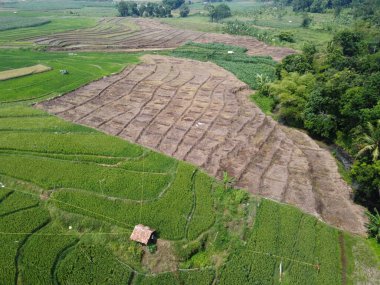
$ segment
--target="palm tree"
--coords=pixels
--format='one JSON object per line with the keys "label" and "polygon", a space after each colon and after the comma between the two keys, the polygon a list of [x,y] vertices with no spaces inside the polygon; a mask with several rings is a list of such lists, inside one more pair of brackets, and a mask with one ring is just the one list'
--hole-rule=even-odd
{"label": "palm tree", "polygon": [[379,159],[380,151],[380,120],[376,120],[376,126],[375,126],[370,122],[368,122],[367,127],[367,132],[366,132],[358,139],[360,149],[358,153],[357,152],[357,157],[361,156],[365,153],[366,153],[370,152],[372,157],[373,162],[374,162]]}

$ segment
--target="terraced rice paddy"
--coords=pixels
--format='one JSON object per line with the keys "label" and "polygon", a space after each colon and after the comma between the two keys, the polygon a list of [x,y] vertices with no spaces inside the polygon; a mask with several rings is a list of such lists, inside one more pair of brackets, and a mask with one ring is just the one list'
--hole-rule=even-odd
{"label": "terraced rice paddy", "polygon": [[31,38],[22,40],[31,40],[40,45],[46,45],[52,50],[121,50],[160,49],[175,48],[187,42],[192,41],[202,43],[209,43],[214,42],[218,43],[231,44],[247,48],[249,55],[267,55],[272,57],[276,60],[280,60],[287,55],[294,53],[292,49],[270,46],[251,37],[234,36],[223,34],[205,33],[186,30],[176,29],[164,24],[162,24],[155,20],[143,19],[106,18],[102,20],[93,28],[79,30],[40,37]]}
{"label": "terraced rice paddy", "polygon": [[303,132],[283,127],[263,113],[246,98],[252,91],[232,75],[214,64],[160,56],[144,56],[144,63],[126,69],[120,74],[96,81],[66,95],[36,105],[67,120],[96,128],[108,133],[159,151],[179,159],[188,161],[203,168],[210,174],[220,177],[224,170],[237,179],[239,186],[247,188],[250,192],[295,205],[333,225],[355,233],[364,233],[362,208],[352,203],[350,199],[350,187],[340,178],[335,161],[329,153],[321,148]]}

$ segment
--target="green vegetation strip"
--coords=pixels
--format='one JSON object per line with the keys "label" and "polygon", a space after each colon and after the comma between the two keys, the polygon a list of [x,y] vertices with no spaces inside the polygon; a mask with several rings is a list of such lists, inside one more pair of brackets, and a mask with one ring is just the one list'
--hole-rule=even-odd
{"label": "green vegetation strip", "polygon": [[38,18],[14,16],[5,16],[1,15],[0,20],[0,31],[15,29],[20,28],[31,27],[35,27],[50,23],[50,20]]}
{"label": "green vegetation strip", "polygon": [[[202,61],[209,61],[213,62],[234,74],[237,78],[246,83],[253,89],[256,89],[261,86],[263,80],[268,81],[275,78],[275,70],[276,62],[269,57],[250,56],[245,53],[246,49],[240,47],[224,45],[225,44],[210,44],[188,43],[173,51],[170,55],[181,57],[189,58]],[[234,53],[227,53],[230,51]]]}

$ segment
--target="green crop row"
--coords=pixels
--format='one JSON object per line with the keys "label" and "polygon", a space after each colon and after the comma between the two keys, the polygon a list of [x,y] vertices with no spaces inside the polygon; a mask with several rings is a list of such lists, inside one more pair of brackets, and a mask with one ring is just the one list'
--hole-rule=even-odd
{"label": "green crop row", "polygon": [[[30,132],[32,131],[47,132],[96,132],[89,128],[67,122],[53,116],[43,117],[32,116],[21,119],[17,117],[12,117],[0,118],[0,131],[23,131]],[[2,110],[0,109],[0,115]]]}
{"label": "green crop row", "polygon": [[304,214],[295,208],[278,204],[268,200],[262,200],[256,219],[253,231],[246,246],[240,248],[230,259],[224,267],[221,273],[220,284],[280,284],[280,263],[282,267],[281,281],[287,284],[341,284],[340,254],[338,240],[338,231],[320,222],[315,218]]}
{"label": "green crop row", "polygon": [[105,165],[111,166],[115,166],[119,163],[123,162],[128,159],[121,157],[107,157],[95,155],[79,155],[71,154],[73,155],[61,154],[56,154],[36,152],[23,151],[19,151],[5,150],[0,149],[0,154],[14,155],[29,156],[34,157],[34,156],[38,157],[42,157],[63,160],[69,160],[77,162],[92,162]]}
{"label": "green crop row", "polygon": [[[96,25],[96,19],[88,17],[51,17],[51,22],[48,24],[36,27],[31,27],[21,28],[14,30],[0,31],[0,43],[6,43],[8,44],[18,40],[23,40],[22,44],[26,45],[27,43],[32,44],[26,41],[32,37],[37,37],[58,32],[77,29],[84,28]],[[37,15],[41,15],[39,12]],[[32,61],[32,58],[28,59]]]}
{"label": "green crop row", "polygon": [[136,157],[142,154],[142,148],[136,145],[133,145],[116,137],[112,137],[99,133],[56,133],[22,132],[2,132],[0,139],[0,149],[11,150],[18,150],[48,153],[73,154],[108,156],[125,157]]}
{"label": "green crop row", "polygon": [[195,179],[194,192],[195,190],[195,209],[188,227],[188,239],[192,240],[196,238],[203,232],[213,224],[215,219],[215,214],[213,210],[213,199],[211,189],[213,181],[211,177],[206,174],[202,172],[198,172]]}
{"label": "green crop row", "polygon": [[37,206],[39,201],[35,198],[29,195],[18,192],[14,192],[10,195],[0,203],[0,217],[9,214],[9,213],[18,211],[22,209],[29,208],[35,206]]}
{"label": "green crop row", "polygon": [[73,236],[61,235],[63,230],[50,224],[43,228],[30,237],[20,253],[20,262],[22,269],[20,276],[21,283],[26,285],[43,284],[52,284],[54,279],[53,273],[57,262],[61,257],[61,255],[66,248],[74,244],[78,240]]}
{"label": "green crop row", "polygon": [[171,239],[179,239],[184,237],[188,217],[191,211],[193,202],[192,188],[194,167],[184,163],[179,163],[176,176],[174,180],[164,194],[158,200],[144,203],[143,204],[117,200],[113,201],[100,197],[95,196],[88,192],[80,192],[61,190],[54,193],[55,205],[65,211],[77,213],[114,223],[118,225],[132,229],[136,224],[141,223],[149,226],[157,230],[162,238]]}
{"label": "green crop row", "polygon": [[[16,276],[16,262],[18,262],[18,251],[25,241],[29,234],[48,222],[49,216],[47,211],[39,207],[17,212],[11,215],[0,217],[0,260],[0,284],[14,284]],[[21,233],[19,234],[4,234],[6,233]]]}
{"label": "green crop row", "polygon": [[215,271],[208,269],[203,270],[181,271],[178,272],[159,274],[156,276],[149,276],[137,275],[134,279],[132,283],[134,285],[154,285],[158,284],[167,285],[194,284],[204,285],[208,285],[212,284],[215,277]]}
{"label": "green crop row", "polygon": [[48,117],[49,115],[45,112],[44,111],[33,108],[23,105],[16,105],[6,106],[6,105],[0,107],[0,118],[13,117],[24,117],[39,116],[43,116]]}
{"label": "green crop row", "polygon": [[61,284],[112,284],[116,285],[123,284],[128,284],[132,276],[132,272],[127,266],[123,266],[121,261],[118,260],[112,253],[112,252],[103,247],[84,243],[80,243],[76,245],[58,265],[57,274],[57,281]]}
{"label": "green crop row", "polygon": [[[9,155],[1,155],[0,164],[0,173],[28,181],[32,182],[46,189],[65,188],[83,189],[90,192],[108,196],[138,200],[143,199],[148,199],[157,197],[163,189],[167,186],[171,179],[171,175],[165,174],[160,174],[136,172],[127,170],[88,163],[78,163],[70,161],[58,160],[46,158]],[[144,188],[143,196],[140,195],[142,184]]]}
{"label": "green crop row", "polygon": [[149,151],[146,156],[138,159],[131,159],[121,164],[120,167],[124,169],[138,171],[146,172],[169,173],[174,171],[176,167],[177,163],[174,159],[166,155],[151,151]]}

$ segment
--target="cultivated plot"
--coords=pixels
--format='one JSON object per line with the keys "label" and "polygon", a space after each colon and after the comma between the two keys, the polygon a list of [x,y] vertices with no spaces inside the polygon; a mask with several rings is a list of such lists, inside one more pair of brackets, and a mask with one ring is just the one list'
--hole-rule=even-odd
{"label": "cultivated plot", "polygon": [[350,198],[351,189],[340,177],[335,161],[329,153],[321,148],[310,138],[302,132],[284,127],[262,113],[247,97],[253,92],[235,77],[223,69],[211,63],[159,56],[144,56],[144,63],[125,69],[122,73],[96,81],[66,95],[38,104],[37,107],[42,108],[67,120],[92,127],[200,166],[209,173],[220,177],[225,170],[237,179],[239,186],[247,188],[250,192],[295,205],[331,224],[355,233],[364,233],[364,220],[361,207],[353,204]]}
{"label": "cultivated plot", "polygon": [[[85,29],[62,33],[29,39],[40,45],[46,45],[52,50],[75,50],[79,49],[88,50],[125,50],[148,49],[156,49],[175,48],[187,42],[192,41],[202,43],[209,43],[213,42],[239,46],[247,48],[249,55],[265,55],[273,57],[276,60],[280,60],[290,54],[294,53],[294,50],[287,48],[270,46],[251,37],[237,36],[222,34],[197,32],[188,30],[177,29],[161,23],[155,20],[147,19],[104,18],[93,28]],[[138,28],[134,29],[130,27],[131,23]]]}

